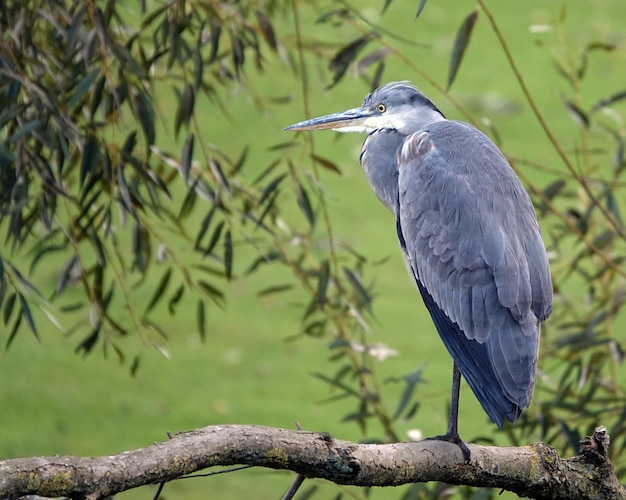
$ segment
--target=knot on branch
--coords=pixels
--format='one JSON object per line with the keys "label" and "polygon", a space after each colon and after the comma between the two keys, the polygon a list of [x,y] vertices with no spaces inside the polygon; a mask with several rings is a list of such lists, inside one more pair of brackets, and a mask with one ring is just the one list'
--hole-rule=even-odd
{"label": "knot on branch", "polygon": [[610,461],[608,453],[608,449],[610,441],[610,437],[608,434],[605,426],[600,426],[595,428],[593,436],[588,436],[579,442],[579,453],[586,461],[595,465],[602,466],[610,465]]}

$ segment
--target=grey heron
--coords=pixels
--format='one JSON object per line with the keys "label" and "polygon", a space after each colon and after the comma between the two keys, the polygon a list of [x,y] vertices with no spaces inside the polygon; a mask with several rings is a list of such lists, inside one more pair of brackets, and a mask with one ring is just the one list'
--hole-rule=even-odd
{"label": "grey heron", "polygon": [[392,82],[367,95],[361,107],[312,119],[286,127],[292,131],[329,129],[367,134],[359,158],[374,193],[395,217],[398,239],[408,268],[445,346],[453,359],[453,381],[447,434],[435,437],[460,445],[467,462],[470,452],[458,434],[458,409],[461,374],[489,417],[502,430],[505,420],[514,422],[530,402],[535,382],[541,323],[550,316],[552,305],[552,286],[547,255],[531,200],[501,151],[485,134],[469,124],[447,119],[432,101],[408,82]]}

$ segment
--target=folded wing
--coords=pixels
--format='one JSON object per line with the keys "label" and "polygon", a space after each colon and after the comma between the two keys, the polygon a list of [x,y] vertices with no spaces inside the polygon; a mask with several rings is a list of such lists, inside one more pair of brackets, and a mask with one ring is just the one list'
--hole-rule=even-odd
{"label": "folded wing", "polygon": [[504,418],[514,421],[530,401],[535,378],[540,324],[551,312],[552,289],[547,258],[531,201],[500,151],[484,134],[467,124],[451,121],[442,121],[407,137],[397,153],[399,195],[396,213],[399,238],[409,266],[441,337],[464,377],[492,420],[502,428]]}

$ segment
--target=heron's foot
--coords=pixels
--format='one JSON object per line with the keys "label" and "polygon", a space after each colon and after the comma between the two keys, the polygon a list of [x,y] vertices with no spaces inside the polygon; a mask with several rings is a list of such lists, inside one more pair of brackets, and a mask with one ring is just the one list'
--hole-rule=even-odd
{"label": "heron's foot", "polygon": [[426,440],[431,440],[446,441],[457,445],[461,449],[464,459],[464,463],[466,464],[470,463],[471,453],[467,445],[461,439],[458,433],[448,434],[430,437],[423,439]]}

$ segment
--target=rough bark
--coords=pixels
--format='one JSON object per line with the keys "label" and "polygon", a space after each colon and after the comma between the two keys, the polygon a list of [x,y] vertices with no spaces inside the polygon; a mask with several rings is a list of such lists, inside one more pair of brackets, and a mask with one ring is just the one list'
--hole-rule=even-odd
{"label": "rough bark", "polygon": [[464,464],[460,449],[455,445],[439,441],[370,445],[335,440],[328,434],[297,431],[257,426],[225,425],[208,427],[178,434],[168,440],[151,446],[114,455],[88,458],[68,456],[23,458],[0,461],[0,498],[17,498],[24,495],[97,499],[143,485],[164,482],[213,466],[243,464],[276,469],[288,469],[310,478],[322,478],[340,484],[364,486],[392,486],[415,482],[440,481],[449,483],[500,488],[536,499],[626,499],[626,492],[619,481],[608,458],[608,436],[604,428],[598,428],[594,435],[581,442],[581,455],[570,459],[560,459],[554,449],[542,443],[524,447],[488,447],[469,444],[472,458],[469,464]]}

